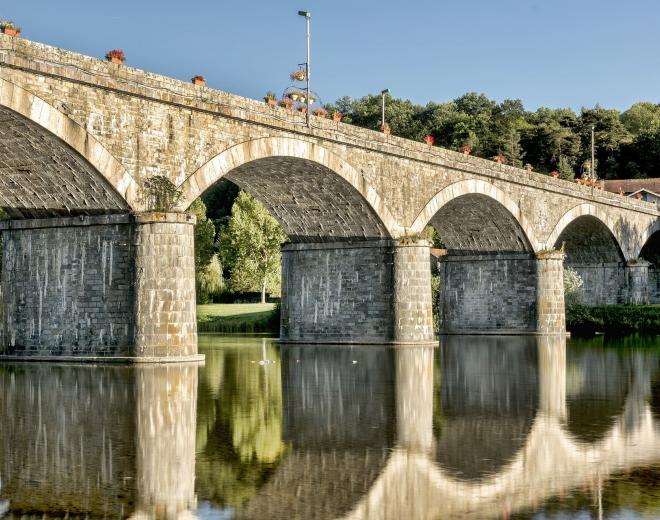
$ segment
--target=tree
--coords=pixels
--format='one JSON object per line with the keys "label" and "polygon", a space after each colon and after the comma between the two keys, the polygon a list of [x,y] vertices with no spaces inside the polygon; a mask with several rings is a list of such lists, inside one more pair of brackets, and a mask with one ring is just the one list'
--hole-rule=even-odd
{"label": "tree", "polygon": [[230,270],[229,286],[232,291],[261,291],[261,302],[265,304],[266,292],[274,293],[279,292],[280,276],[280,244],[286,240],[287,236],[279,224],[258,201],[245,192],[240,192],[232,208],[231,216],[221,232],[221,247],[222,263]]}
{"label": "tree", "polygon": [[214,254],[207,266],[196,272],[196,279],[197,299],[198,303],[207,303],[211,300],[213,296],[222,292],[224,288],[224,281],[222,267],[220,263],[218,255]]}
{"label": "tree", "polygon": [[580,132],[582,140],[582,152],[581,163],[590,160],[591,150],[591,127],[595,127],[596,171],[599,178],[616,178],[620,177],[619,159],[621,147],[632,142],[632,137],[621,122],[618,110],[608,110],[597,106],[592,109],[583,108],[580,117]]}
{"label": "tree", "polygon": [[653,133],[660,129],[660,105],[647,102],[640,102],[634,104],[626,111],[621,114],[621,121],[625,128],[634,136],[646,133]]}
{"label": "tree", "polygon": [[[206,206],[202,200],[198,198],[193,203],[187,211],[195,215],[197,220],[194,231],[194,242],[195,272],[197,291],[197,297],[198,303],[206,303],[208,300],[209,293],[201,288],[214,283],[207,280],[211,273],[208,270],[210,264],[215,253],[214,243],[215,235],[215,228],[212,221],[206,217]],[[222,283],[218,279],[217,284]]]}
{"label": "tree", "polygon": [[559,173],[559,178],[566,180],[573,180],[575,176],[574,170],[572,165],[569,159],[565,155],[560,155],[557,169]]}

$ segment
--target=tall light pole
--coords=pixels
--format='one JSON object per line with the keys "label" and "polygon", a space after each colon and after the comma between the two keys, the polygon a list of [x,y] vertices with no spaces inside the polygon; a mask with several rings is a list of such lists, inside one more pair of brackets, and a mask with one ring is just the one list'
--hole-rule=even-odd
{"label": "tall light pole", "polygon": [[592,178],[595,182],[596,179],[595,166],[595,127],[596,126],[592,125],[591,130],[591,172]]}
{"label": "tall light pole", "polygon": [[385,95],[389,93],[389,89],[385,88],[387,89],[385,89],[381,91],[382,101],[382,112],[381,123],[383,131],[384,131],[386,123],[385,120]]}
{"label": "tall light pole", "polygon": [[307,127],[311,127],[310,111],[311,113],[310,100],[311,95],[310,84],[310,29],[311,13],[306,11],[298,11],[298,15],[305,17],[306,21],[306,33],[307,51],[307,55],[305,67],[306,85],[306,103],[307,107],[306,116],[306,121]]}

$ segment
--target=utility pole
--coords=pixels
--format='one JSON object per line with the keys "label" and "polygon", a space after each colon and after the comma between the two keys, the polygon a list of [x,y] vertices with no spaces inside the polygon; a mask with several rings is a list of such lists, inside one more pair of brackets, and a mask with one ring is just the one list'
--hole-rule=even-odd
{"label": "utility pole", "polygon": [[385,95],[389,93],[389,89],[385,89],[381,91],[382,101],[382,115],[381,120],[382,130],[384,131],[386,123],[385,118]]}
{"label": "utility pole", "polygon": [[311,127],[311,121],[310,117],[311,109],[310,96],[311,98],[310,81],[310,29],[311,13],[306,11],[299,11],[298,14],[306,18],[306,37],[307,55],[305,67],[306,85],[306,103],[307,107],[306,116],[306,121],[307,127]]}
{"label": "utility pole", "polygon": [[595,127],[596,126],[592,125],[591,130],[591,172],[592,178],[595,182],[596,178],[596,176],[595,169],[596,171],[595,162]]}

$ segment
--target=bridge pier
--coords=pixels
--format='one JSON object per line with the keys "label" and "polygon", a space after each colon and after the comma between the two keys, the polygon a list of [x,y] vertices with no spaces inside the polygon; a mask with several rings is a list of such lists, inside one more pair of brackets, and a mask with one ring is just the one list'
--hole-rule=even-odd
{"label": "bridge pier", "polygon": [[316,343],[357,343],[402,344],[432,343],[434,339],[431,302],[430,248],[426,241],[409,241],[376,240],[360,242],[304,243],[284,245],[282,249],[282,310],[280,339],[285,342]]}
{"label": "bridge pier", "polygon": [[440,284],[440,307],[439,314],[441,334],[532,334],[565,333],[563,290],[563,254],[556,252],[531,253],[521,252],[477,255],[447,255],[439,260]]}
{"label": "bridge pier", "polygon": [[632,304],[649,304],[651,297],[654,291],[654,287],[651,287],[651,284],[655,285],[655,280],[650,269],[651,263],[640,258],[634,261],[629,261],[626,266],[628,290],[627,299],[627,303]]}
{"label": "bridge pier", "polygon": [[2,324],[0,354],[27,359],[158,361],[198,360],[194,274],[194,217],[179,213],[152,213],[4,221],[1,225],[3,242],[2,283]]}
{"label": "bridge pier", "polygon": [[625,304],[648,304],[655,293],[655,286],[654,271],[650,268],[651,264],[643,259],[636,259],[625,263],[567,264],[579,274],[583,282],[580,292],[580,297],[583,304],[590,306]]}

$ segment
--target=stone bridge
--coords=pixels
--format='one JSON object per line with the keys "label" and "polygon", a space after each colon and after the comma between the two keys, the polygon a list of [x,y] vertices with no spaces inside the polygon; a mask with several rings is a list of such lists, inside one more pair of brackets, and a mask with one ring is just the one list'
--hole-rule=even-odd
{"label": "stone bridge", "polygon": [[[584,297],[590,303],[645,302],[657,298],[655,267],[658,255],[658,213],[657,206],[459,153],[315,117],[308,129],[302,115],[285,109],[29,41],[0,35],[0,205],[12,219],[3,224],[3,347],[9,355],[98,355],[179,359],[196,354],[195,296],[192,245],[193,221],[183,213],[194,200],[221,179],[229,179],[260,200],[283,226],[291,241],[283,246],[282,341],[323,342],[425,343],[433,340],[429,244],[418,237],[427,226],[435,227],[449,250],[441,261],[441,331],[445,333],[564,333],[563,264],[574,266],[585,278]],[[144,181],[156,175],[166,175],[184,195],[169,214],[149,212]]]}

